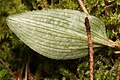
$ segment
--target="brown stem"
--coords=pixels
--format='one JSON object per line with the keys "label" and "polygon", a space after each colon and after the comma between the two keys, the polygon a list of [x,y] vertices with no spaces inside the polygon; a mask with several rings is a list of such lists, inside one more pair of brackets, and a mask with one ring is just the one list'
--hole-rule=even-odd
{"label": "brown stem", "polygon": [[89,20],[87,16],[85,19],[86,33],[87,31],[88,41],[89,52],[90,58],[90,80],[93,80],[94,76],[94,56],[93,43],[91,38],[90,27]]}
{"label": "brown stem", "polygon": [[[87,31],[88,42],[89,52],[90,58],[89,62],[90,60],[90,80],[93,80],[94,76],[94,56],[93,43],[91,38],[90,27],[89,20],[87,16],[85,19],[86,33]],[[79,4],[83,11],[87,14],[89,14],[87,10],[82,1],[83,0],[78,0]]]}
{"label": "brown stem", "polygon": [[88,14],[89,14],[87,10],[82,1],[83,0],[78,0],[79,4],[83,11],[84,12]]}

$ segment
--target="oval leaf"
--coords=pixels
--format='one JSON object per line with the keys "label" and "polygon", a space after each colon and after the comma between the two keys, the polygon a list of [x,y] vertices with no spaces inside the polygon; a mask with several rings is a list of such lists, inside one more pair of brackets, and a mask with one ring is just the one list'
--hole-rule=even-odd
{"label": "oval leaf", "polygon": [[85,17],[88,16],[90,21],[91,29],[92,39],[94,43],[94,47],[97,48],[97,47],[101,47],[101,45],[112,46],[110,45],[114,42],[108,40],[107,35],[106,37],[105,27],[104,23],[98,19],[96,17],[85,14],[85,13],[74,10],[70,10],[66,9],[65,10],[59,9],[52,9],[50,10],[45,10],[28,12],[14,15],[7,18],[7,23],[10,29],[27,45],[35,51],[42,55],[43,55],[49,58],[56,59],[74,59],[82,57],[88,54],[88,47],[86,31],[85,22]]}

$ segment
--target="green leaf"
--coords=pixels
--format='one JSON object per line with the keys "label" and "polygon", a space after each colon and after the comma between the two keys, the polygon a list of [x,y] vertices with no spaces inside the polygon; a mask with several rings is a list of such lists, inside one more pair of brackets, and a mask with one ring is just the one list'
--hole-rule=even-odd
{"label": "green leaf", "polygon": [[7,74],[7,70],[6,69],[2,69],[0,72],[0,78],[2,78]]}
{"label": "green leaf", "polygon": [[90,21],[91,29],[92,39],[94,43],[94,48],[97,48],[102,46],[103,45],[109,46],[111,47],[113,43],[112,41],[107,38],[105,30],[105,26],[103,22],[96,18],[96,17],[88,15],[82,12],[74,10],[64,9],[65,10],[59,9],[53,9],[49,10],[44,10],[27,12],[10,16],[7,19],[7,23],[10,29],[27,45],[32,49],[40,54],[45,56],[49,58],[56,59],[73,59],[80,58],[87,55],[88,53],[88,47],[86,31],[85,22],[85,17],[88,16]]}

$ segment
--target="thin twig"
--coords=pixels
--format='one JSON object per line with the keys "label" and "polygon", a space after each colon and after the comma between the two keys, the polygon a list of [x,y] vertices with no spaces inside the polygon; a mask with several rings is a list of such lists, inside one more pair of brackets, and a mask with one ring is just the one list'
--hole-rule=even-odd
{"label": "thin twig", "polygon": [[89,52],[90,58],[90,80],[93,80],[94,76],[94,57],[93,44],[91,37],[90,28],[89,20],[87,16],[85,19],[86,33],[87,31],[88,41]]}
{"label": "thin twig", "polygon": [[27,74],[28,70],[28,64],[27,62],[25,69],[25,79],[23,80],[27,80],[28,76],[28,72]]}
{"label": "thin twig", "polygon": [[26,65],[25,69],[26,67],[25,71],[25,79],[23,80],[33,80],[33,76],[30,72],[29,64],[30,62],[30,58],[29,58],[26,64]]}
{"label": "thin twig", "polygon": [[[94,56],[93,43],[91,38],[90,27],[89,20],[87,16],[85,19],[86,33],[87,31],[88,42],[89,52],[90,58],[89,62],[90,60],[90,80],[93,80],[94,76]],[[79,4],[83,11],[87,14],[89,14],[87,10],[82,1],[83,0],[78,0]]]}
{"label": "thin twig", "polygon": [[78,0],[79,4],[83,11],[84,12],[88,14],[89,14],[87,10],[82,1],[83,0]]}

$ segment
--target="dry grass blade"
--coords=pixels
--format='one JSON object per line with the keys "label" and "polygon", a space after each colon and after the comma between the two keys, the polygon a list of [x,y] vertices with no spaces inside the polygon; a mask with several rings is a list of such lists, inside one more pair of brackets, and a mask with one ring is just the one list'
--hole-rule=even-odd
{"label": "dry grass blade", "polygon": [[87,10],[82,1],[83,0],[78,0],[79,4],[83,11],[84,12],[88,14],[89,14]]}

